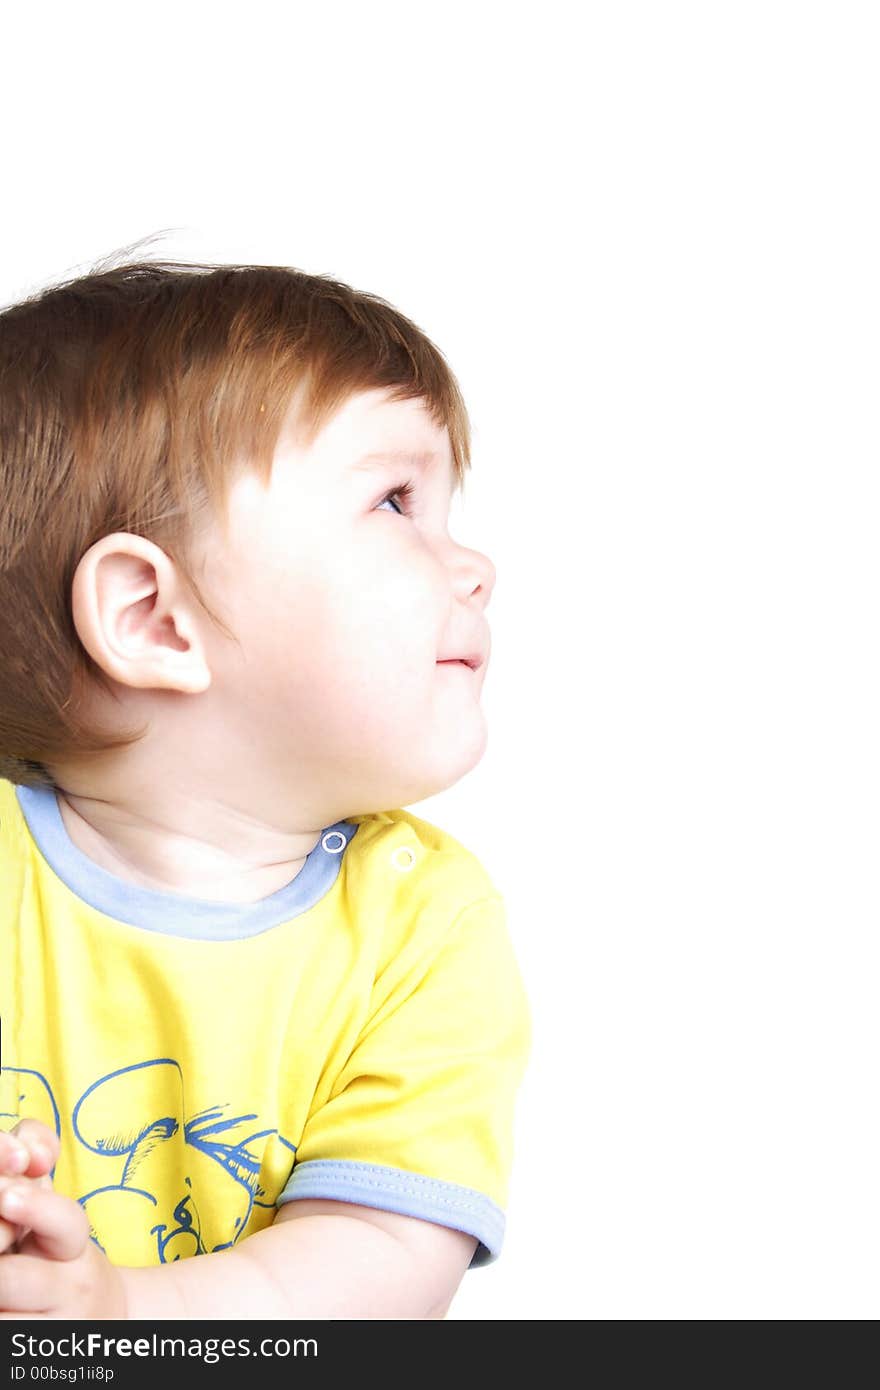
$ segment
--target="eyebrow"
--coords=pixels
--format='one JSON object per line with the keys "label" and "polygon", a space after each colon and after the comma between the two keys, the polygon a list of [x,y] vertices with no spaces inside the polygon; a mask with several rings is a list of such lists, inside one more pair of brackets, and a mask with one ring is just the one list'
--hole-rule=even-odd
{"label": "eyebrow", "polygon": [[[376,451],[367,454],[358,459],[353,466],[352,471],[378,471],[405,464],[423,467],[435,462],[439,456],[435,451],[418,451],[403,449],[394,450]],[[454,491],[457,486],[458,481],[454,463],[450,461],[450,481]]]}
{"label": "eyebrow", "polygon": [[354,465],[354,470],[373,469],[405,462],[413,463],[420,466],[433,462],[438,456],[432,451],[414,451],[402,449],[398,450],[378,451],[369,453],[360,458]]}

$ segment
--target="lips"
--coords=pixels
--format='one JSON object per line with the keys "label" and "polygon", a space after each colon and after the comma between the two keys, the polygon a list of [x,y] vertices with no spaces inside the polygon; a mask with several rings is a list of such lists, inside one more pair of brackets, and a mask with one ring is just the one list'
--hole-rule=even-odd
{"label": "lips", "polygon": [[473,670],[477,670],[482,663],[482,658],[478,656],[471,657],[449,658],[440,660],[437,664],[458,664],[463,665]]}
{"label": "lips", "polygon": [[462,664],[475,671],[481,670],[488,661],[490,649],[490,632],[484,625],[473,629],[468,633],[462,634],[449,653],[440,657],[437,664]]}

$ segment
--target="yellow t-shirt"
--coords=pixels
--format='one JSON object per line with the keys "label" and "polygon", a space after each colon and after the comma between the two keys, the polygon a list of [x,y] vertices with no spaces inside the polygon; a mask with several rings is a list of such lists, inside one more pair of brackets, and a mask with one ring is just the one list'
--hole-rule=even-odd
{"label": "yellow t-shirt", "polygon": [[490,1263],[501,1249],[512,1152],[514,1102],[530,1048],[530,1011],[506,925],[503,901],[477,858],[446,832],[403,810],[366,815],[328,827],[292,882],[256,904],[223,904],[142,888],[105,871],[72,844],[52,789],[15,786],[0,778],[0,1128],[32,1116],[52,1126],[62,1142],[54,1186],[85,1206],[94,1238],[116,1264],[146,1266],[224,1249],[272,1222],[277,1205],[300,1198],[336,1199],[405,1214],[468,1232],[480,1240],[471,1265]]}

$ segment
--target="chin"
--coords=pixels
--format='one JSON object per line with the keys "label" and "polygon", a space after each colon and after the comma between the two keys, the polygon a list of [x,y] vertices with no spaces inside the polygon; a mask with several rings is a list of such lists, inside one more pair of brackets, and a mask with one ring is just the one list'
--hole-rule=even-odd
{"label": "chin", "polygon": [[436,795],[456,785],[479,765],[486,751],[488,739],[484,724],[482,737],[478,740],[472,740],[468,746],[459,750],[454,758],[449,757],[445,759],[443,771],[432,791],[425,792],[425,796]]}

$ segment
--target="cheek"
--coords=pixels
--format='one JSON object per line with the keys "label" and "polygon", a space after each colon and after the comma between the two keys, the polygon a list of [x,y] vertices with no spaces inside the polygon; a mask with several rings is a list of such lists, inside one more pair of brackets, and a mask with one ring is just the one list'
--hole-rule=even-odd
{"label": "cheek", "polygon": [[438,623],[435,609],[411,589],[404,594],[392,587],[377,593],[344,596],[340,612],[317,619],[310,632],[309,655],[303,662],[309,673],[305,686],[299,683],[299,692],[313,706],[313,716],[338,730],[345,723],[368,739],[371,730],[393,740],[396,726],[402,727],[414,709],[422,713],[433,698],[437,675]]}
{"label": "cheek", "polygon": [[381,548],[372,535],[370,547],[354,548],[330,583],[314,595],[316,612],[321,614],[326,631],[335,635],[335,649],[358,654],[359,661],[372,661],[380,670],[390,663],[420,664],[424,651],[437,649],[438,635],[447,627],[450,601],[448,580],[425,546],[407,538],[382,536]]}
{"label": "cheek", "polygon": [[368,546],[360,545],[356,536],[338,544],[335,554],[311,551],[295,568],[274,549],[240,593],[232,626],[241,639],[253,695],[310,710],[310,719],[321,722],[320,701],[328,702],[327,718],[335,724],[342,712],[365,709],[378,700],[385,709],[404,708],[436,679],[436,660],[444,633],[448,630],[451,599],[447,577],[422,545],[384,536],[380,550],[373,535]]}

